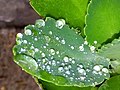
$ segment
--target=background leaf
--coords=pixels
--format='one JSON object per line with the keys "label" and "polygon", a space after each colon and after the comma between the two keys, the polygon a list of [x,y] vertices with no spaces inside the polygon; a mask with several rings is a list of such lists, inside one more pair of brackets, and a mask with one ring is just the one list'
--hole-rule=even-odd
{"label": "background leaf", "polygon": [[103,83],[102,87],[101,85],[100,88],[97,90],[120,90],[120,75],[112,77],[104,83]]}
{"label": "background leaf", "polygon": [[19,65],[27,72],[33,76],[48,83],[49,84],[50,83],[59,86],[68,86],[81,87],[95,86],[101,83],[106,79],[110,77],[108,69],[109,67],[109,59],[103,57],[97,54],[96,54],[94,46],[89,46],[87,41],[86,41],[78,34],[77,34],[75,29],[70,29],[68,25],[66,25],[64,20],[63,19],[57,20],[57,21],[51,18],[47,18],[46,21],[45,21],[41,19],[36,21],[35,25],[28,25],[25,29],[23,34],[19,33],[17,35],[16,43],[18,44],[13,48],[15,62]]}
{"label": "background leaf", "polygon": [[38,14],[44,17],[46,16],[50,16],[55,18],[57,19],[64,18],[69,25],[75,27],[82,29],[83,29],[85,21],[86,7],[87,9],[88,1],[90,0],[30,0],[30,3],[35,10],[36,10]]}
{"label": "background leaf", "polygon": [[120,73],[120,38],[118,39],[114,39],[116,40],[112,41],[112,43],[107,44],[103,46],[102,47],[102,48],[98,50],[98,53],[103,56],[107,58],[110,58],[111,60],[111,65],[115,71],[116,73]]}
{"label": "background leaf", "polygon": [[88,10],[88,14],[86,18],[86,23],[85,34],[86,32],[88,42],[91,42],[89,43],[94,44],[94,41],[97,41],[98,42],[98,46],[110,38],[112,38],[112,37],[114,34],[119,33],[120,29],[120,4],[119,6],[120,0],[92,0],[90,5],[89,6]]}

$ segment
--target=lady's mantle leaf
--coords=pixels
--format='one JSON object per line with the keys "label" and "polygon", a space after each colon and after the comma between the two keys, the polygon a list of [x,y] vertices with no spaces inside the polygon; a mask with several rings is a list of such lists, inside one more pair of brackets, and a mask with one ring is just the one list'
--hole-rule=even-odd
{"label": "lady's mantle leaf", "polygon": [[89,0],[30,0],[30,3],[34,9],[38,12],[38,14],[45,17],[46,16],[51,16],[57,19],[62,18],[64,18],[71,26],[78,27],[81,29],[83,29],[84,25],[86,11],[87,5]]}
{"label": "lady's mantle leaf", "polygon": [[105,57],[108,58],[112,59],[111,64],[112,67],[114,68],[115,72],[120,73],[120,37],[119,39],[115,39],[113,42],[103,46],[99,51],[99,53],[100,55]]}
{"label": "lady's mantle leaf", "polygon": [[74,86],[81,87],[94,86],[99,84],[103,82],[104,80],[109,78],[109,73],[108,68],[109,64],[109,60],[96,54],[95,51],[95,47],[93,46],[89,46],[87,42],[82,37],[76,33],[74,29],[70,29],[65,23],[66,22],[62,19],[55,21],[55,20],[51,18],[47,18],[46,21],[42,20],[37,20],[35,25],[29,25],[25,28],[24,33],[25,34],[18,33],[17,36],[17,41],[16,39],[17,44],[14,48],[13,50],[14,52],[15,62],[21,66],[24,70],[37,78],[46,82],[50,82],[56,85],[61,86]]}
{"label": "lady's mantle leaf", "polygon": [[115,76],[111,78],[104,83],[103,84],[98,90],[120,90],[120,75],[116,76]]}
{"label": "lady's mantle leaf", "polygon": [[92,0],[89,6],[87,18],[86,16],[86,23],[85,34],[86,32],[88,43],[89,41],[92,45],[93,44],[95,40],[96,41],[98,42],[98,46],[99,45],[107,40],[113,36],[114,34],[119,33],[120,29],[120,3],[119,5],[120,1],[120,0]]}

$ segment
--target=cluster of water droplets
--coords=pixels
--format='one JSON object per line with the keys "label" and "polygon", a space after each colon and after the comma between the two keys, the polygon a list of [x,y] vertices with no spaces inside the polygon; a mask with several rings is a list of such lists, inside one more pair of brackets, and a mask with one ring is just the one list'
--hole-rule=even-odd
{"label": "cluster of water droplets", "polygon": [[[104,80],[105,79],[100,77],[106,77],[106,79],[109,75],[109,72],[107,68],[104,64],[95,64],[96,60],[95,60],[97,57],[93,60],[89,59],[89,55],[84,57],[80,57],[78,58],[68,55],[65,53],[63,52],[68,52],[63,50],[62,48],[63,51],[62,51],[55,47],[49,47],[49,45],[51,42],[55,42],[56,39],[58,42],[56,43],[60,43],[61,46],[67,46],[71,49],[69,51],[75,50],[81,52],[84,52],[88,43],[86,40],[81,45],[77,45],[77,47],[73,45],[70,45],[66,44],[66,38],[62,38],[59,36],[54,36],[54,32],[50,30],[48,30],[48,34],[50,35],[42,35],[43,32],[44,34],[44,30],[42,29],[41,28],[46,26],[45,21],[40,19],[38,21],[37,19],[35,26],[32,26],[33,28],[36,27],[39,29],[35,31],[39,33],[38,34],[38,38],[36,35],[35,37],[34,31],[28,28],[25,29],[24,34],[18,33],[17,36],[19,38],[17,42],[20,43],[17,45],[21,45],[21,47],[19,51],[21,53],[25,53],[36,59],[31,59],[34,67],[35,64],[35,71],[36,69],[40,69],[44,70],[53,75],[59,75],[64,77],[69,81],[77,84],[81,84],[79,83],[82,82],[86,85],[96,85]],[[56,21],[55,25],[58,29],[62,29],[64,27],[65,23],[66,22],[62,19],[61,19],[57,21]],[[93,54],[95,51],[95,47],[93,46],[89,46],[89,48]],[[29,48],[25,47],[23,47],[27,45],[29,46]],[[94,41],[95,44],[97,44],[97,41]],[[50,37],[54,37],[55,40],[52,40],[53,38]],[[97,80],[97,79],[99,79],[98,83]],[[26,61],[23,63],[27,62],[29,61]],[[38,41],[40,44],[37,43]],[[29,38],[30,40],[27,39]],[[38,44],[38,46],[36,45]],[[73,54],[75,54],[74,52]],[[81,53],[83,54],[85,53]],[[28,38],[25,38],[26,37]]]}

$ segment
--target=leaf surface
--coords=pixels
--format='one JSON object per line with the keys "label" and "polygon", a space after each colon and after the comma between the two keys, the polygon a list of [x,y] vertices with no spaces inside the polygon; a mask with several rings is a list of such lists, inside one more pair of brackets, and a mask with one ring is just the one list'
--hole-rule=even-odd
{"label": "leaf surface", "polygon": [[120,75],[112,77],[104,83],[103,84],[98,90],[120,90]]}
{"label": "leaf surface", "polygon": [[15,62],[19,65],[27,72],[33,76],[37,78],[46,82],[53,83],[54,85],[61,86],[69,86],[82,87],[86,87],[93,86],[97,85],[101,83],[106,79],[108,79],[110,75],[108,70],[109,66],[109,59],[103,57],[97,54],[96,54],[94,46],[89,46],[87,42],[81,36],[77,34],[75,29],[70,29],[68,25],[66,25],[64,20],[63,19],[57,20],[57,21],[51,18],[47,18],[45,21],[41,19],[36,21],[35,25],[28,25],[25,29],[23,34],[19,33],[18,32],[16,41],[17,45],[15,45],[13,50],[14,54],[14,58]]}

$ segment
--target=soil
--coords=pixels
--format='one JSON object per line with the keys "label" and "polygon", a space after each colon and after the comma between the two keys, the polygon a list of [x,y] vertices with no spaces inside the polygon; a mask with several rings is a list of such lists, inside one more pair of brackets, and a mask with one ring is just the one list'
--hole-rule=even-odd
{"label": "soil", "polygon": [[32,77],[28,74],[22,70],[21,69],[19,66],[14,63],[13,59],[12,48],[15,43],[15,37],[18,32],[20,32],[24,31],[19,28],[11,27],[7,27],[9,28],[1,28],[0,31],[0,90],[39,90],[39,88]]}

